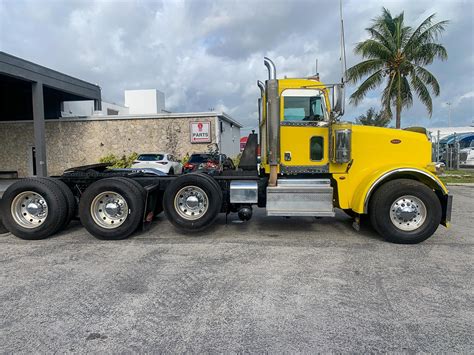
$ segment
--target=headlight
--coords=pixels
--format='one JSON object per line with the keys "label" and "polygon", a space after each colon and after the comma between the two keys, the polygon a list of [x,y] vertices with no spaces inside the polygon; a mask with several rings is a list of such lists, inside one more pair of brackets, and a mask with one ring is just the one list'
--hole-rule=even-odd
{"label": "headlight", "polygon": [[340,164],[347,163],[351,160],[351,130],[347,129],[337,130],[336,128],[335,133],[335,152],[334,150],[335,155],[334,159],[336,163]]}

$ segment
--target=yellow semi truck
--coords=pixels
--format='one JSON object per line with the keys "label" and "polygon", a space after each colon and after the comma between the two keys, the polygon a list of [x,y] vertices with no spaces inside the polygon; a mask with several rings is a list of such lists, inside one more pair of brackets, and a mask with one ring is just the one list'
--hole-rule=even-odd
{"label": "yellow semi truck", "polygon": [[[14,184],[5,192],[0,209],[6,228],[23,239],[44,239],[64,227],[77,215],[86,229],[100,239],[124,239],[141,226],[146,226],[156,215],[164,210],[168,219],[178,228],[188,232],[203,230],[211,225],[219,213],[237,213],[242,220],[250,220],[253,206],[265,208],[268,216],[295,217],[299,216],[334,217],[336,207],[354,218],[354,227],[358,227],[361,217],[368,216],[375,229],[388,241],[399,243],[418,243],[430,237],[440,225],[449,226],[451,214],[452,197],[436,175],[438,166],[431,161],[431,144],[426,130],[419,128],[401,130],[356,125],[339,120],[344,112],[343,84],[324,85],[317,77],[290,79],[277,79],[275,65],[268,57],[263,61],[268,69],[268,80],[258,83],[261,93],[260,102],[259,134],[250,134],[237,170],[222,170],[213,175],[194,173],[178,176],[158,176],[148,169],[111,170],[104,164],[74,168],[57,177],[22,180]],[[257,164],[258,145],[261,152],[261,164]]]}

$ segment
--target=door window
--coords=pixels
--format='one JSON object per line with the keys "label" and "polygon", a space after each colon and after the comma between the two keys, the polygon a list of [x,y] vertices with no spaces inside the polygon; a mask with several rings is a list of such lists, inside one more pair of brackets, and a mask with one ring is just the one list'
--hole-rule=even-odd
{"label": "door window", "polygon": [[323,99],[321,96],[301,97],[297,97],[286,96],[284,99],[284,121],[324,121],[324,112]]}

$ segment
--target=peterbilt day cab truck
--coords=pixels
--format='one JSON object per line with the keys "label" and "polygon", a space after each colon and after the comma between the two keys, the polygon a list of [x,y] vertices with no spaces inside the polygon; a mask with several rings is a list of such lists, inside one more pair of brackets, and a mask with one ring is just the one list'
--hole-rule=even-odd
{"label": "peterbilt day cab truck", "polygon": [[[444,185],[436,175],[437,165],[431,162],[431,144],[425,129],[417,128],[404,130],[362,126],[340,121],[343,111],[343,84],[323,84],[317,77],[290,79],[277,79],[275,65],[269,58],[264,58],[269,75],[265,83],[259,81],[260,95],[259,134],[250,134],[238,168],[234,170],[225,170],[213,176],[202,173],[192,173],[180,176],[155,176],[152,171],[136,169],[114,171],[101,164],[70,169],[56,177],[23,179],[10,186],[3,197],[0,209],[5,227],[13,234],[24,239],[43,239],[64,228],[77,215],[86,229],[98,239],[125,239],[141,226],[146,226],[155,216],[163,211],[172,224],[183,231],[200,231],[210,226],[219,214],[236,212],[242,220],[250,220],[253,206],[265,208],[268,216],[294,217],[299,216],[334,217],[336,207],[353,217],[356,228],[362,217],[368,216],[375,230],[388,241],[399,243],[418,243],[430,237],[441,224],[448,227],[450,222],[452,199]],[[257,150],[259,144],[261,149],[261,163],[257,171]]]}

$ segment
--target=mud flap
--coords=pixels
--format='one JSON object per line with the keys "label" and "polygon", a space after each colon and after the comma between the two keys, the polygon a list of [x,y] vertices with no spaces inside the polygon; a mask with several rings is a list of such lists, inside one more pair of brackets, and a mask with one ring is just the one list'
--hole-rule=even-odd
{"label": "mud flap", "polygon": [[453,196],[451,195],[445,195],[441,198],[443,198],[442,203],[442,216],[441,225],[446,226],[444,227],[449,228],[451,224],[451,218],[452,208]]}
{"label": "mud flap", "polygon": [[149,228],[155,216],[154,214],[155,210],[158,200],[159,184],[154,185],[145,186],[146,194],[146,199],[144,213],[142,226],[142,230],[145,231]]}

